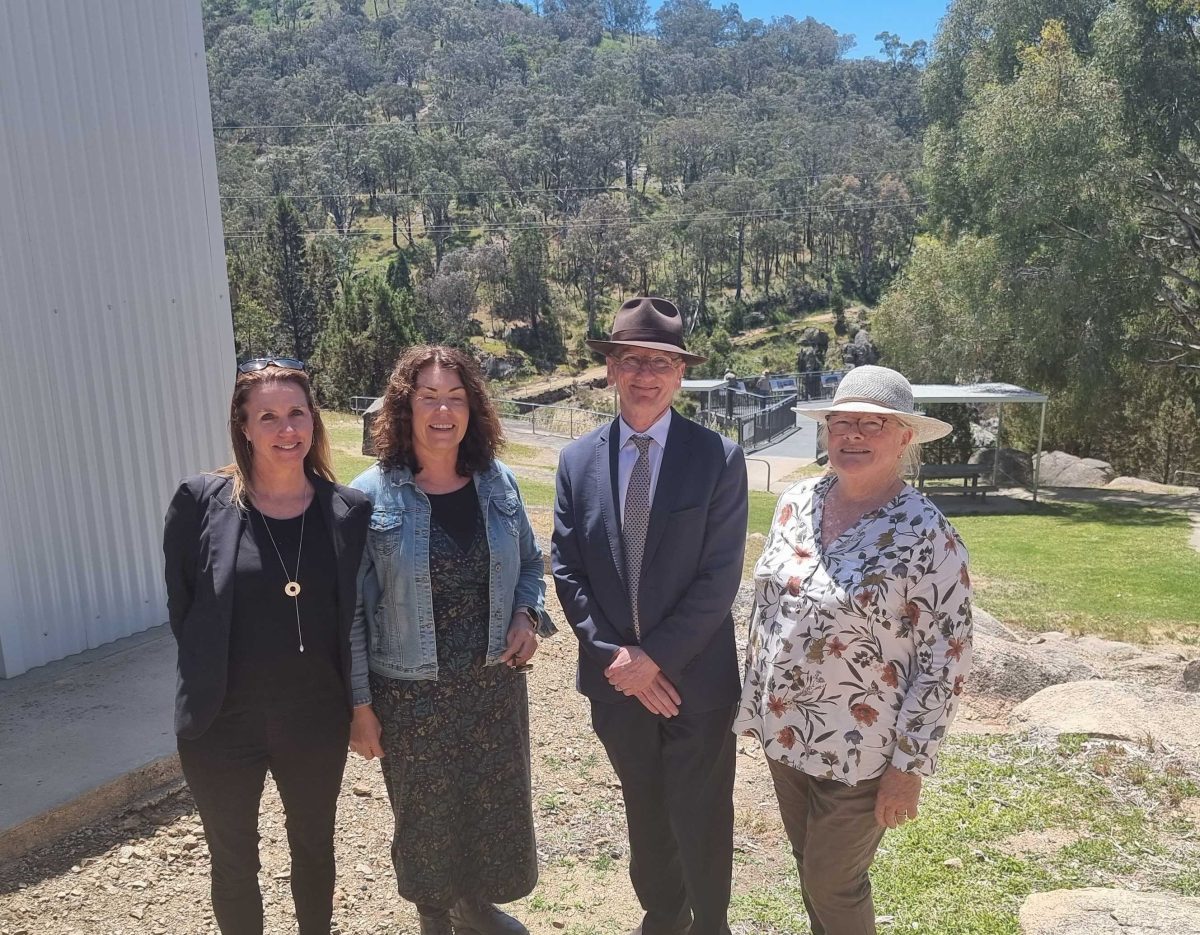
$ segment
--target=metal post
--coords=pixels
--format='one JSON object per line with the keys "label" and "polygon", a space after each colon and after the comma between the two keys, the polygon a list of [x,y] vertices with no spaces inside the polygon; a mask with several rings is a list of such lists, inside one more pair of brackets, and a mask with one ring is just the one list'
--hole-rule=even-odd
{"label": "metal post", "polygon": [[1035,456],[1033,498],[1033,502],[1038,503],[1038,493],[1040,477],[1040,464],[1044,434],[1044,428],[1046,409],[1046,402],[1042,402],[1037,451]]}
{"label": "metal post", "polygon": [[1001,444],[1003,421],[1003,403],[997,403],[997,411],[998,419],[991,485],[993,487],[997,486],[997,479],[999,455]]}
{"label": "metal post", "polygon": [[570,436],[573,440],[575,438],[574,429],[574,423],[573,414],[574,410],[572,407],[569,411],[569,430]]}

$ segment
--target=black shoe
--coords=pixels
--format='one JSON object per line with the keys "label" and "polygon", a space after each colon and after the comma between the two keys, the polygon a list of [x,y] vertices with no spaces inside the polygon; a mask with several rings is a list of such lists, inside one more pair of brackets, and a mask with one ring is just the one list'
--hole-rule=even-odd
{"label": "black shoe", "polygon": [[529,935],[528,929],[515,918],[503,912],[491,903],[475,899],[460,899],[448,913],[458,935]]}
{"label": "black shoe", "polygon": [[433,914],[419,913],[420,935],[456,935],[448,910]]}

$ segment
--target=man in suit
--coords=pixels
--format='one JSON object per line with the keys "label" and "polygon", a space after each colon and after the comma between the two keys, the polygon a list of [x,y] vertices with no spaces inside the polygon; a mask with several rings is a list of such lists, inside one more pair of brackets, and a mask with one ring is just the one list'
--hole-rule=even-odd
{"label": "man in suit", "polygon": [[622,784],[630,837],[630,876],[645,913],[639,935],[729,935],[727,912],[731,887],[735,742],[731,727],[740,689],[731,606],[740,582],[747,524],[747,490],[744,454],[736,444],[678,414],[670,407],[687,365],[705,360],[685,350],[681,316],[673,304],[661,298],[634,298],[620,306],[609,341],[587,341],[607,358],[609,384],[617,387],[620,417],[571,444],[560,453],[552,558],[557,595],[580,643],[577,688],[591,700],[592,723]]}

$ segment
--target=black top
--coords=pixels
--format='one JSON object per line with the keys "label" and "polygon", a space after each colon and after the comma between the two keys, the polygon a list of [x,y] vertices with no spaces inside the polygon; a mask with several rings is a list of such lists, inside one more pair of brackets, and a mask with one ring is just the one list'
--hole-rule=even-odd
{"label": "black top", "polygon": [[480,520],[480,510],[476,488],[473,481],[469,481],[461,489],[445,494],[427,494],[431,507],[432,518],[453,540],[464,553],[468,551]]}
{"label": "black top", "polygon": [[[338,604],[335,557],[330,533],[315,499],[302,518],[272,519],[251,508],[244,515],[237,556],[229,650],[229,683],[224,705],[225,710],[251,703],[288,706],[313,703],[336,707],[344,694],[337,626]],[[290,579],[301,584],[301,593],[294,599],[283,590]],[[303,524],[303,549],[299,543]],[[302,633],[304,652],[299,651]],[[296,561],[300,557],[298,576]]]}

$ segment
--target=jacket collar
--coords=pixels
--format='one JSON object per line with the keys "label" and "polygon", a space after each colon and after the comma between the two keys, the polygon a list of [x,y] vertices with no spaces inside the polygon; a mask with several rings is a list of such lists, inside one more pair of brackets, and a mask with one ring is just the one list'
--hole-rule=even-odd
{"label": "jacket collar", "polygon": [[[414,476],[410,468],[403,466],[384,468],[381,465],[380,470],[386,481],[394,487],[400,487],[408,485],[416,486]],[[473,475],[477,489],[490,489],[496,479],[501,476],[501,471],[494,460],[488,468]]]}

